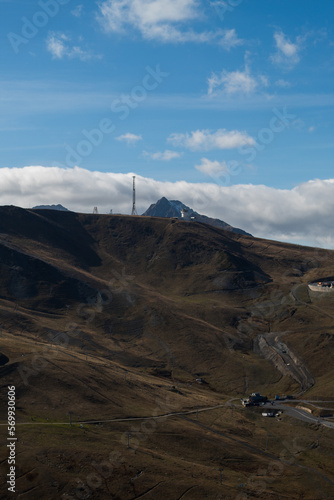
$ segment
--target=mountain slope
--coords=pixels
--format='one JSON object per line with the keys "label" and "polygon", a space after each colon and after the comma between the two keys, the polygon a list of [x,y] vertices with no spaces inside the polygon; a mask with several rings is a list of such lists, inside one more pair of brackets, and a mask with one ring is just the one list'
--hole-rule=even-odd
{"label": "mountain slope", "polygon": [[[194,500],[221,496],[233,500],[240,494],[240,483],[247,484],[247,494],[260,499],[283,496],[289,491],[289,498],[313,500],[330,497],[334,482],[332,449],[334,445],[332,430],[292,419],[283,413],[281,421],[265,419],[258,412],[241,408],[239,399],[256,390],[273,398],[275,394],[292,393],[333,408],[334,372],[329,360],[333,354],[333,296],[319,297],[308,294],[307,283],[321,276],[333,276],[334,252],[262,240],[196,222],[191,223],[166,218],[76,214],[69,212],[26,210],[13,207],[0,207],[0,319],[1,327],[0,378],[3,389],[0,393],[0,421],[6,423],[6,386],[15,384],[17,396],[17,433],[19,440],[17,488],[27,498],[114,498],[129,500],[140,497],[171,500],[189,495]],[[256,486],[257,471],[271,471],[274,463],[284,476],[270,474],[264,490]],[[4,446],[0,453],[1,473],[7,474],[7,451]],[[0,426],[1,437],[6,441],[7,427]],[[1,498],[11,498],[3,483]],[[223,470],[223,486],[219,486],[219,468]],[[72,426],[68,425],[71,411]]]}

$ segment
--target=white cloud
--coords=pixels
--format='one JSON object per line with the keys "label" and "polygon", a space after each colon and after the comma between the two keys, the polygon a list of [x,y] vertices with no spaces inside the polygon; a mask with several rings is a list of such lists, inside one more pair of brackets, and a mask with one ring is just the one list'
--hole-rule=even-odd
{"label": "white cloud", "polygon": [[153,160],[164,161],[169,161],[178,158],[182,157],[182,153],[174,151],[168,150],[163,151],[165,152],[160,152],[152,153],[145,151],[143,153],[144,156],[149,158]]}
{"label": "white cloud", "polygon": [[315,126],[310,126],[308,130],[310,132],[308,133],[313,133],[315,130]]}
{"label": "white cloud", "polygon": [[195,168],[205,174],[212,176],[216,176],[222,173],[222,172],[226,172],[229,170],[225,161],[220,162],[218,161],[212,161],[206,158],[202,158],[201,160],[201,164],[197,165],[195,165]]}
{"label": "white cloud", "polygon": [[[290,190],[276,189],[261,185],[244,185],[222,186],[213,183],[161,182],[137,175],[137,208],[139,213],[143,213],[149,205],[163,196],[170,199],[178,199],[200,213],[213,217],[217,217],[258,237],[296,242],[318,246],[334,247],[334,232],[332,215],[334,211],[334,179],[324,180],[317,179],[301,184]],[[74,211],[91,213],[96,205],[101,213],[109,213],[110,209],[127,214],[131,213],[132,205],[132,173],[124,174],[93,172],[79,168],[69,169],[54,167],[31,166],[22,168],[0,168],[0,181],[2,188],[0,195],[0,205],[15,205],[23,207],[30,207],[42,204],[61,204]]]}
{"label": "white cloud", "polygon": [[79,18],[82,15],[84,7],[81,3],[80,5],[77,5],[71,12],[72,15]]}
{"label": "white cloud", "polygon": [[65,34],[59,33],[57,34],[53,32],[50,32],[47,39],[47,50],[52,54],[53,58],[59,58],[59,59],[63,58],[66,53],[67,50],[66,43],[68,40],[67,36]]}
{"label": "white cloud", "polygon": [[166,140],[176,146],[184,147],[193,151],[207,151],[217,149],[232,149],[247,145],[254,145],[256,141],[245,132],[241,132],[236,130],[228,131],[225,129],[219,129],[215,132],[208,130],[201,130],[193,131],[190,133],[174,133]]}
{"label": "white cloud", "polygon": [[101,59],[101,55],[95,55],[92,53],[83,49],[77,45],[73,45],[69,37],[63,33],[55,32],[49,32],[46,42],[47,49],[52,55],[53,59],[62,59],[66,57],[70,59],[77,58],[82,61],[86,61],[95,58]]}
{"label": "white cloud", "polygon": [[238,38],[234,29],[229,30],[205,31],[200,33],[190,30],[183,31],[169,24],[163,25],[155,25],[146,30],[142,30],[143,38],[158,40],[165,43],[171,42],[172,43],[184,43],[188,42],[199,43],[215,43],[221,46],[225,49],[228,50],[242,44],[242,40]]}
{"label": "white cloud", "polygon": [[241,45],[244,43],[242,39],[239,39],[236,33],[235,29],[230,29],[228,30],[223,30],[221,39],[219,43],[221,45],[228,50],[231,48]]}
{"label": "white cloud", "polygon": [[198,2],[195,0],[107,0],[99,3],[99,7],[101,15],[100,21],[103,23],[106,30],[122,32],[127,24],[132,25],[140,29],[148,28],[151,26],[163,25],[178,22],[183,22],[194,19],[198,17]]}
{"label": "white cloud", "polygon": [[305,40],[305,37],[297,37],[294,43],[280,30],[274,33],[274,38],[276,46],[276,51],[271,57],[272,62],[277,65],[282,67],[287,70],[292,68],[299,63],[300,59],[300,52],[302,48],[303,41]]}
{"label": "white cloud", "polygon": [[142,140],[142,136],[140,135],[136,135],[132,133],[127,133],[114,138],[117,140],[122,142],[126,142],[129,146],[131,144],[135,144],[139,141]]}
{"label": "white cloud", "polygon": [[196,19],[200,19],[202,14],[198,0],[105,0],[99,2],[99,12],[98,19],[102,25],[105,31],[125,34],[129,27],[140,32],[143,38],[150,40],[157,40],[161,42],[182,43],[188,42],[201,43],[216,43],[228,50],[243,43],[238,37],[234,29],[198,32],[182,27],[184,24]]}
{"label": "white cloud", "polygon": [[223,93],[230,95],[235,94],[251,94],[268,85],[268,81],[266,77],[262,75],[256,76],[252,75],[248,65],[246,65],[243,71],[238,70],[230,72],[224,70],[219,74],[213,72],[211,76],[208,80],[208,95],[215,95]]}
{"label": "white cloud", "polygon": [[298,35],[293,42],[281,29],[275,30],[274,36],[276,51],[271,57],[272,62],[285,70],[290,70],[300,62],[302,50],[306,47],[307,40],[315,45],[319,42],[324,42],[328,37],[327,29],[323,28],[319,30],[311,30],[303,33],[303,35]]}
{"label": "white cloud", "polygon": [[280,79],[275,82],[276,87],[277,86],[283,88],[287,88],[291,87],[291,83],[290,82],[283,79]]}

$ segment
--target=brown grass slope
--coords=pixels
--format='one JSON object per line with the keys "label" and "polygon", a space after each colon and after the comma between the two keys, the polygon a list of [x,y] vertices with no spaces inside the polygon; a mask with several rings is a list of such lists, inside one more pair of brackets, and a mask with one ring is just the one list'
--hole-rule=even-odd
{"label": "brown grass slope", "polygon": [[[331,295],[316,297],[308,293],[306,283],[321,276],[333,276],[334,252],[257,239],[221,230],[202,224],[147,217],[103,216],[2,207],[0,211],[0,279],[1,367],[1,423],[6,419],[6,387],[13,384],[17,386],[18,423],[29,424],[19,427],[20,449],[18,487],[24,498],[60,498],[62,494],[84,499],[77,490],[77,475],[87,485],[87,475],[98,474],[97,484],[89,486],[89,498],[193,498],[235,498],[239,495],[254,495],[258,498],[327,498],[333,485],[334,477],[330,455],[331,431],[284,419],[280,427],[265,423],[256,414],[234,407],[238,419],[231,418],[231,406],[196,414],[197,409],[213,406],[258,390],[272,397],[275,393],[297,393],[307,389],[311,399],[329,399],[334,393],[334,370],[329,361],[334,349],[333,300]],[[308,370],[314,382],[305,388],[292,373],[280,371],[275,360],[265,359],[259,347],[259,336],[278,337]],[[151,417],[186,410],[195,410],[189,420],[176,416],[149,422],[143,431],[143,422],[106,422],[100,425],[58,425],[68,421],[71,410],[73,422],[103,421],[133,417]],[[287,436],[300,433],[305,442],[299,451],[287,447]],[[112,462],[113,473],[102,475],[91,463]],[[283,469],[290,492],[284,493],[280,473],[272,474],[273,462]],[[271,455],[266,454],[266,432],[272,433]],[[127,449],[126,438],[128,431],[137,441]],[[220,487],[219,470],[224,467],[224,488]],[[323,435],[321,449],[312,446]],[[0,459],[6,471],[6,449]],[[291,459],[282,462],[282,449]],[[119,453],[109,460],[111,449]],[[246,494],[239,486],[248,484]],[[201,377],[206,383],[195,383]]]}

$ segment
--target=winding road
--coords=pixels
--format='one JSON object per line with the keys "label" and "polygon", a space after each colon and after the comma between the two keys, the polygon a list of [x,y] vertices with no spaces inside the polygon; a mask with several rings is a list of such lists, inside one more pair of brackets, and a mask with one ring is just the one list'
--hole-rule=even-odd
{"label": "winding road", "polygon": [[300,394],[304,393],[314,385],[315,381],[314,379],[307,369],[304,362],[299,359],[289,348],[286,344],[281,341],[281,337],[287,332],[271,332],[269,333],[259,335],[257,340],[259,349],[264,357],[270,360],[283,375],[288,375],[296,381],[300,386]]}

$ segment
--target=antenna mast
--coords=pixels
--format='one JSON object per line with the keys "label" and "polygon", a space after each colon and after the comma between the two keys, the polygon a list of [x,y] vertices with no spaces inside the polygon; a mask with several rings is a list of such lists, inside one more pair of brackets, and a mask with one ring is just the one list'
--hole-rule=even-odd
{"label": "antenna mast", "polygon": [[136,177],[134,175],[133,178],[133,202],[132,211],[131,215],[133,216],[135,215],[139,215],[137,214],[136,205],[136,194],[135,181]]}

